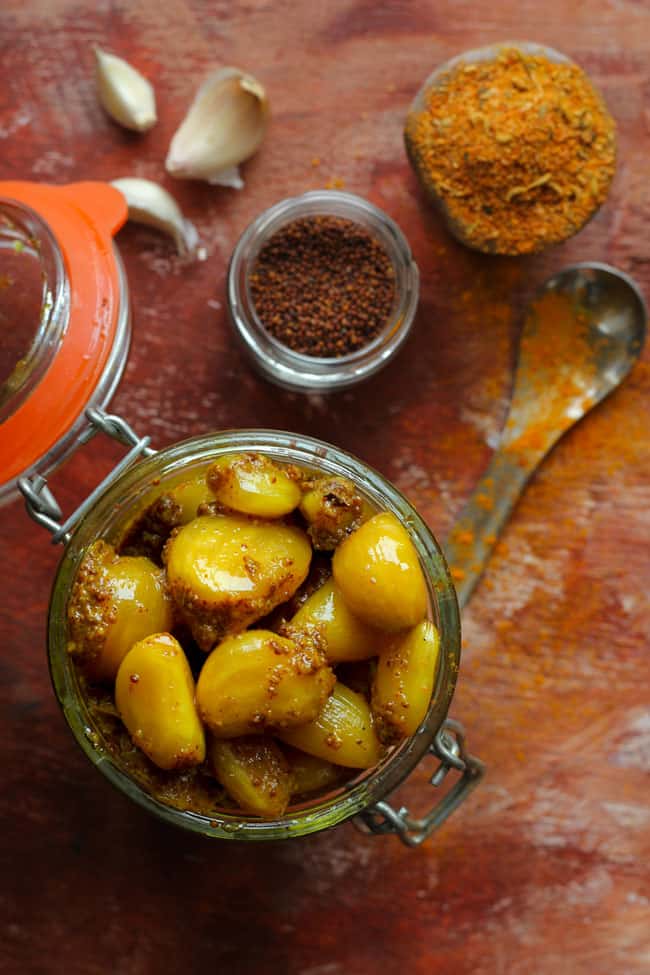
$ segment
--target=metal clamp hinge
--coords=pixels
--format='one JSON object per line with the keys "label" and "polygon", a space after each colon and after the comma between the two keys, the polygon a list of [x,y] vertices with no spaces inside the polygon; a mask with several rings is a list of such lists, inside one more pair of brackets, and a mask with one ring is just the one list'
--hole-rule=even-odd
{"label": "metal clamp hinge", "polygon": [[51,532],[53,543],[67,543],[70,539],[73,527],[94,505],[101,494],[138,458],[155,454],[155,450],[149,446],[151,437],[139,438],[127,422],[117,415],[111,415],[95,408],[86,410],[85,415],[89,424],[79,437],[79,443],[84,444],[91,440],[97,433],[102,433],[129,447],[129,451],[73,513],[64,522],[61,509],[47,484],[46,478],[39,474],[21,477],[18,481],[18,486],[24,498],[27,511],[31,518]]}
{"label": "metal clamp hinge", "polygon": [[439,760],[439,764],[429,781],[435,787],[440,786],[450,771],[456,770],[461,776],[448,793],[422,818],[414,818],[406,807],[396,809],[383,799],[362,812],[353,822],[363,832],[377,835],[396,834],[404,844],[410,847],[418,846],[443,824],[448,817],[465,799],[481,780],[485,772],[485,767],[481,761],[467,752],[465,746],[465,734],[463,726],[455,720],[447,719],[443,724],[428,752]]}

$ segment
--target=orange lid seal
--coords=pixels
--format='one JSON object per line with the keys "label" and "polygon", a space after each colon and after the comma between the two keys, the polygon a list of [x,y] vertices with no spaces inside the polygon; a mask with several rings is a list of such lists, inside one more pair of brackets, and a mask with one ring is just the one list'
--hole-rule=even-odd
{"label": "orange lid seal", "polygon": [[28,397],[0,426],[0,484],[9,482],[27,471],[51,450],[66,434],[85,409],[102,377],[115,339],[121,300],[119,273],[113,250],[113,236],[126,220],[127,208],[123,195],[106,183],[84,182],[61,187],[20,181],[0,181],[0,197],[28,206],[47,224],[62,254],[70,292],[69,320],[58,349],[46,373]]}

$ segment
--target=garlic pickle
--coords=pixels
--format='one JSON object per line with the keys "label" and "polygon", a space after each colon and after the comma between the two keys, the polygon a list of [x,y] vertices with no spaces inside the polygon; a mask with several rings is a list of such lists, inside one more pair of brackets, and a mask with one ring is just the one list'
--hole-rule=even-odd
{"label": "garlic pickle", "polygon": [[364,660],[377,655],[382,647],[386,636],[353,615],[346,603],[339,588],[331,577],[306,600],[285,628],[288,635],[310,626],[318,627],[323,639],[323,648],[329,663],[335,664],[347,661]]}
{"label": "garlic pickle", "polygon": [[197,683],[197,702],[200,715],[205,725],[216,737],[231,738],[262,731],[266,728],[287,728],[311,721],[318,715],[334,686],[335,678],[317,646],[306,641],[299,645],[268,630],[250,630],[235,636],[227,637],[209,656],[203,666]]}
{"label": "garlic pickle", "polygon": [[298,727],[277,731],[280,739],[295,748],[333,764],[354,768],[368,768],[378,763],[382,748],[375,732],[372,713],[364,697],[338,681],[319,714],[312,720]]}
{"label": "garlic pickle", "polygon": [[78,569],[67,610],[69,629],[68,652],[74,657],[91,680],[105,682],[114,680],[121,662],[133,645],[148,635],[170,629],[172,625],[172,604],[167,594],[164,572],[145,556],[118,556],[110,544],[100,540],[89,548]]}
{"label": "garlic pickle", "polygon": [[413,626],[424,618],[427,608],[427,594],[425,581],[416,551],[407,532],[392,513],[384,512],[376,515],[362,525],[338,547],[333,556],[333,576],[350,610],[367,624],[391,632],[396,632]]}
{"label": "garlic pickle", "polygon": [[208,651],[228,634],[239,632],[291,597],[307,576],[312,552],[307,536],[299,528],[279,523],[263,521],[239,515],[214,514],[197,517],[173,534],[164,550],[169,590],[179,615],[188,626],[201,649]]}
{"label": "garlic pickle", "polygon": [[208,486],[204,472],[190,479],[181,482],[169,491],[169,496],[178,507],[178,517],[177,526],[185,525],[195,518],[201,505],[214,502],[215,496]]}
{"label": "garlic pickle", "polygon": [[355,528],[360,524],[366,508],[364,501],[351,482],[343,478],[335,476],[317,479],[307,485],[300,504],[300,511],[308,525],[308,533],[316,550],[333,550]]}
{"label": "garlic pickle", "polygon": [[216,777],[228,794],[243,811],[270,820],[283,814],[290,800],[292,781],[289,764],[277,744],[270,738],[263,736],[252,736],[228,740],[213,739],[208,750],[209,758]]}
{"label": "garlic pickle", "polygon": [[379,736],[384,743],[389,744],[414,734],[426,716],[433,692],[438,662],[440,641],[437,629],[430,621],[423,621],[405,634],[396,637],[378,659],[372,690],[372,708]]}
{"label": "garlic pickle", "polygon": [[218,502],[235,511],[254,516],[273,519],[287,515],[297,507],[301,499],[301,489],[283,468],[264,455],[251,453],[220,456],[207,471],[207,483]]}
{"label": "garlic pickle", "polygon": [[195,689],[193,677],[182,647],[170,633],[159,633],[147,637],[133,646],[120,665],[115,686],[115,696],[117,708],[134,744],[143,751],[154,764],[165,770],[182,769],[203,763],[205,756],[205,736],[195,705]]}
{"label": "garlic pickle", "polygon": [[139,501],[110,523],[110,544],[102,540],[89,545],[76,573],[67,604],[67,649],[80,673],[79,686],[86,696],[90,716],[122,770],[163,804],[220,820],[221,813],[235,826],[257,817],[259,832],[281,835],[309,804],[325,808],[364,771],[380,765],[379,784],[392,747],[418,731],[428,712],[434,691],[440,651],[420,543],[394,513],[374,507],[363,481],[292,462],[294,450],[281,455],[270,438],[257,449],[250,437],[241,444],[221,442],[143,482]]}
{"label": "garlic pickle", "polygon": [[298,796],[307,795],[323,791],[339,783],[343,775],[341,766],[337,766],[325,760],[294,749],[287,749],[286,756],[288,760],[291,776],[291,796]]}
{"label": "garlic pickle", "polygon": [[204,471],[171,487],[150,502],[145,509],[136,516],[126,528],[119,546],[120,554],[144,555],[159,563],[165,545],[174,529],[186,524],[196,517],[200,506],[214,503],[215,499],[206,482]]}

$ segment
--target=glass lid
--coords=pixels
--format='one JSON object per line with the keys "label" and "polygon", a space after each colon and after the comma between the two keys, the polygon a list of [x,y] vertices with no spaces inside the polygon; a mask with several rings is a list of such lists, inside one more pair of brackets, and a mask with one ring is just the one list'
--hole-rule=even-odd
{"label": "glass lid", "polygon": [[90,407],[106,407],[121,375],[128,350],[130,331],[128,291],[125,272],[112,238],[127,217],[127,204],[122,194],[109,184],[90,182],[58,186],[20,181],[0,181],[0,504],[17,496],[17,479],[24,475],[46,475],[76,448],[80,434],[88,426],[84,412]]}
{"label": "glass lid", "polygon": [[36,213],[14,202],[0,199],[0,423],[14,413],[47,371],[68,323],[69,295],[61,253],[49,230]]}

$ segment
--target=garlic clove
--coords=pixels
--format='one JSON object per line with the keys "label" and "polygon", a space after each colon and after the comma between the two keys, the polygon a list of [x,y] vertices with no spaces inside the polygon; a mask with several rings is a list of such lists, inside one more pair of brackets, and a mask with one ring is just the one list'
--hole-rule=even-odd
{"label": "garlic clove", "polygon": [[157,120],[154,89],[148,80],[124,60],[97,47],[95,51],[96,65],[96,79],[99,99],[103,107],[113,120],[130,130],[143,132],[151,128]]}
{"label": "garlic clove", "polygon": [[127,202],[129,219],[149,226],[168,234],[174,239],[179,255],[194,254],[199,240],[197,231],[193,224],[185,218],[173,197],[160,185],[152,181],[139,178],[114,179],[111,184],[122,193]]}
{"label": "garlic clove", "polygon": [[220,185],[241,190],[244,186],[244,182],[241,176],[238,166],[232,166],[219,171],[215,176],[207,181],[212,185]]}
{"label": "garlic clove", "polygon": [[262,142],[268,120],[269,106],[265,90],[256,79],[236,68],[231,67],[218,70],[210,75],[200,87],[184,119],[172,140],[166,161],[166,169],[174,178],[189,179],[200,179],[240,189],[243,185],[237,166],[254,153]]}

